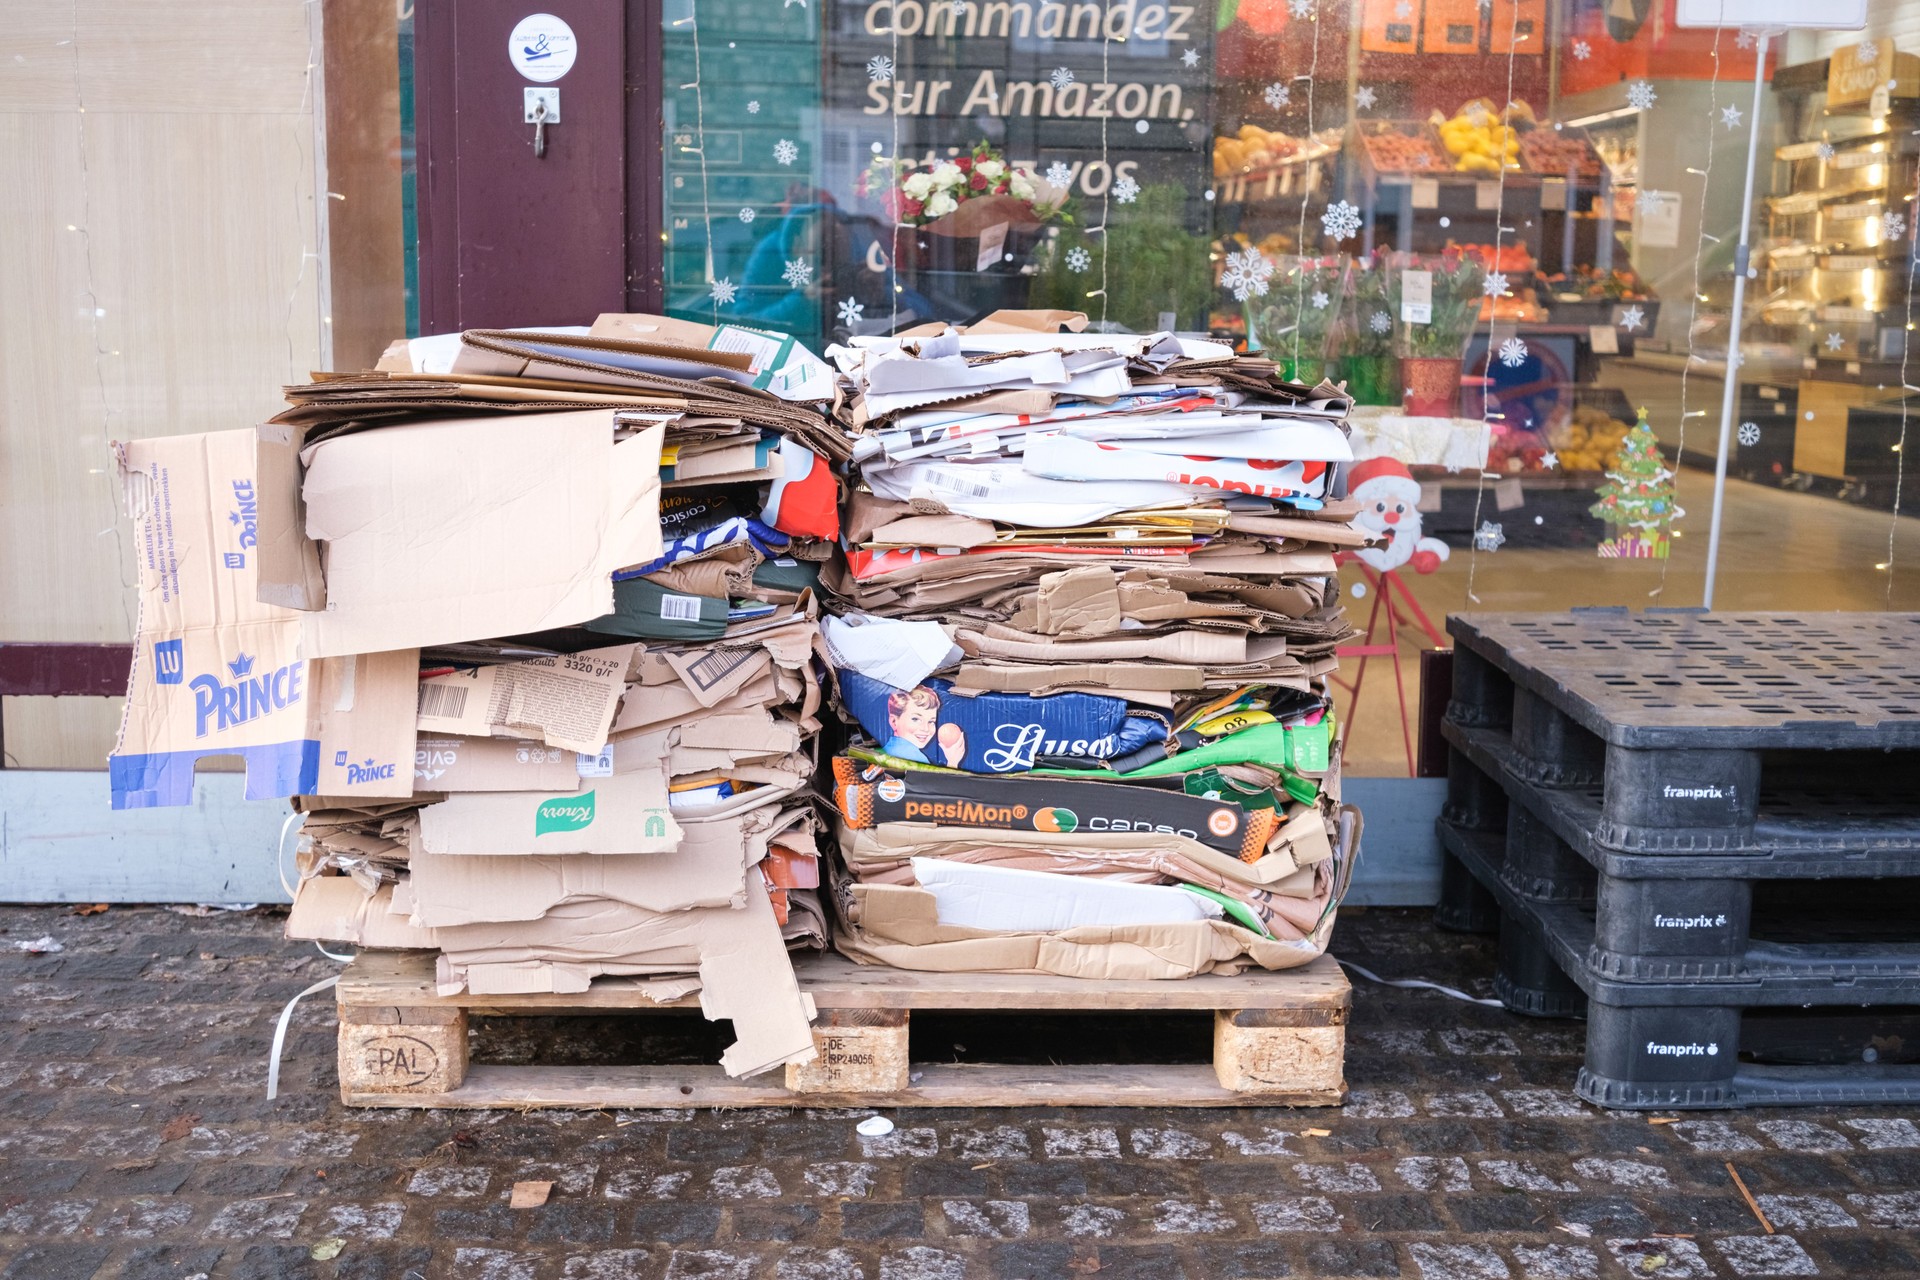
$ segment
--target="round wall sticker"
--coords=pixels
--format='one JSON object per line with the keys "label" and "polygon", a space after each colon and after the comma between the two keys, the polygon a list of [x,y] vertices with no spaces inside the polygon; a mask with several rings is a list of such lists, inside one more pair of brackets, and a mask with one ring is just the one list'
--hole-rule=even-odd
{"label": "round wall sticker", "polygon": [[539,13],[524,17],[514,28],[509,39],[509,56],[516,70],[526,79],[543,83],[555,81],[566,75],[573,65],[576,55],[575,35],[568,23],[553,14]]}

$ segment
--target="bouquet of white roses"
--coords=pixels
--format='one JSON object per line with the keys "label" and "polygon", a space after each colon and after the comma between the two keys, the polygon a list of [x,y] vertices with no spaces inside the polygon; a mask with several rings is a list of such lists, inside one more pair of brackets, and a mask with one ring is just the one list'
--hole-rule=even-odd
{"label": "bouquet of white roses", "polygon": [[958,212],[970,202],[987,201],[999,207],[991,221],[1021,222],[1036,226],[1059,216],[1067,194],[1024,166],[1011,165],[984,140],[967,156],[941,161],[928,170],[909,169],[902,163],[878,157],[863,177],[860,194],[884,185],[883,204],[889,216],[903,225],[920,227]]}

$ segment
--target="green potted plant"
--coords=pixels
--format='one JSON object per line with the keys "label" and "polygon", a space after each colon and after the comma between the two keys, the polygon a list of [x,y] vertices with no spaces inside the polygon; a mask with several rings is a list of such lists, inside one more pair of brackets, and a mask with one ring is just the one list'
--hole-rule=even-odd
{"label": "green potted plant", "polygon": [[1393,331],[1396,308],[1389,289],[1390,268],[1386,252],[1378,251],[1353,261],[1347,274],[1340,329],[1340,372],[1357,404],[1398,406],[1402,400],[1399,383],[1399,364],[1394,350]]}
{"label": "green potted plant", "polygon": [[[1406,412],[1413,416],[1451,417],[1456,410],[1465,346],[1479,317],[1487,279],[1485,270],[1477,258],[1451,245],[1440,255],[1396,255],[1389,268],[1388,291],[1396,321],[1395,346],[1400,361]],[[1424,321],[1408,306],[1408,272],[1427,272],[1430,277],[1430,305]]]}
{"label": "green potted plant", "polygon": [[1316,258],[1288,256],[1269,262],[1252,247],[1228,253],[1221,281],[1246,307],[1248,350],[1263,352],[1280,364],[1283,378],[1309,386],[1339,377],[1331,349],[1343,290],[1344,260],[1338,257]]}
{"label": "green potted plant", "polygon": [[[1065,217],[1039,249],[1027,306],[1082,311],[1113,326],[1137,332],[1157,331],[1163,314],[1173,313],[1178,327],[1200,323],[1211,295],[1208,239],[1185,226],[1187,194],[1181,185],[1168,183],[1140,187],[1132,203],[1114,199],[1107,208],[1107,232],[1090,234]],[[1102,238],[1105,242],[1105,307],[1096,292],[1103,284]]]}

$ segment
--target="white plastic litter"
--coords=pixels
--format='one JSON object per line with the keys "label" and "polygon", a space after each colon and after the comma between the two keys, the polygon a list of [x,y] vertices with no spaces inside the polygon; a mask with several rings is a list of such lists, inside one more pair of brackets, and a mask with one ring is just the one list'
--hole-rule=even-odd
{"label": "white plastic litter", "polygon": [[883,1116],[875,1115],[864,1119],[857,1124],[856,1131],[860,1135],[868,1137],[879,1137],[892,1133],[895,1127],[892,1121]]}

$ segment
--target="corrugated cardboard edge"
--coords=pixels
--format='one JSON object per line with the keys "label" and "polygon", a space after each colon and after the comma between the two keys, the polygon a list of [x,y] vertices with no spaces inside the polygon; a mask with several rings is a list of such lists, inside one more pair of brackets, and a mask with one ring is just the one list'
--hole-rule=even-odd
{"label": "corrugated cardboard edge", "polygon": [[702,1011],[708,1020],[732,1019],[738,1038],[722,1055],[721,1066],[733,1078],[750,1076],[787,1064],[805,1064],[817,1056],[810,1024],[817,1014],[811,996],[799,990],[765,887],[757,876],[749,876],[745,910],[710,913],[711,933],[703,942],[700,967]]}

